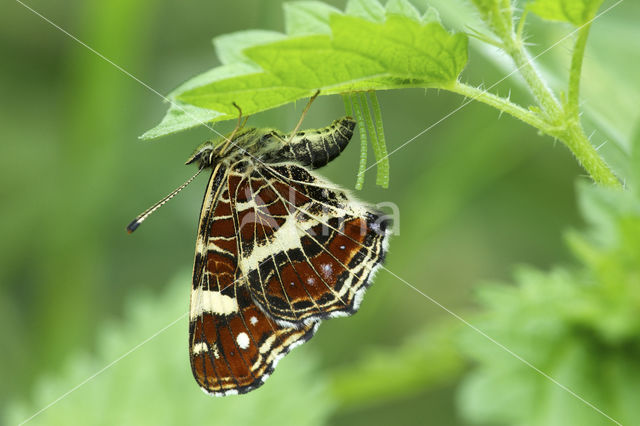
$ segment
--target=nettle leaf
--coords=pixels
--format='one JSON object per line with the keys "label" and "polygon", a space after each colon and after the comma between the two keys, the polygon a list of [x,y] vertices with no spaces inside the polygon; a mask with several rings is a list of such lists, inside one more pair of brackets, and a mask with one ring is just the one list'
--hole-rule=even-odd
{"label": "nettle leaf", "polygon": [[[622,424],[633,423],[640,415],[640,406],[632,402],[628,391],[640,387],[640,366],[637,362],[640,356],[640,199],[633,192],[607,189],[585,184],[579,187],[581,208],[590,226],[586,231],[569,233],[567,242],[581,264],[572,268],[557,268],[548,273],[531,269],[520,270],[515,277],[516,286],[488,285],[480,289],[480,301],[486,312],[474,323],[478,328]],[[568,418],[572,424],[593,425],[610,424],[608,419],[475,331],[467,330],[461,334],[461,346],[469,356],[477,361],[477,367],[465,381],[460,396],[463,413],[475,422],[519,424],[566,424]]]}
{"label": "nettle leaf", "polygon": [[203,394],[193,379],[188,358],[186,333],[188,326],[185,301],[188,297],[188,271],[175,278],[162,297],[136,297],[128,308],[123,322],[97,328],[97,349],[94,353],[84,352],[72,358],[66,370],[54,378],[43,378],[36,384],[33,398],[28,402],[12,402],[0,417],[1,424],[19,424],[95,373],[156,333],[177,318],[181,318],[178,322],[148,341],[97,376],[29,421],[29,425],[67,425],[71,424],[112,425],[122,424],[137,425],[174,425],[178,424],[237,425],[277,424],[282,425],[324,425],[334,410],[334,402],[330,395],[327,380],[315,370],[316,363],[313,354],[304,348],[298,348],[281,361],[282,365],[263,387],[245,395],[216,398]]}
{"label": "nettle leaf", "polygon": [[222,35],[214,38],[213,42],[217,56],[222,64],[230,64],[248,61],[243,52],[246,48],[257,45],[264,44],[280,40],[286,37],[285,34],[272,31],[258,30],[248,30]]}
{"label": "nettle leaf", "polygon": [[321,87],[329,88],[349,80],[361,79],[375,75],[383,74],[386,68],[377,61],[360,55],[354,55],[347,51],[334,49],[331,37],[322,35],[291,39],[261,47],[250,49],[246,52],[249,57],[263,68],[294,86],[311,90]]}
{"label": "nettle leaf", "polygon": [[407,0],[389,0],[386,5],[386,14],[398,14],[404,16],[409,17],[417,21],[421,21],[420,12]]}
{"label": "nettle leaf", "polygon": [[285,24],[286,31],[288,35],[293,36],[315,34],[330,34],[329,18],[331,14],[341,13],[340,10],[319,1],[297,1],[284,4]]}
{"label": "nettle leaf", "polygon": [[355,16],[375,22],[383,22],[385,17],[385,9],[378,0],[348,0],[346,7],[346,13],[349,15]]}
{"label": "nettle leaf", "polygon": [[386,70],[388,74],[395,76],[420,79],[429,84],[444,86],[455,81],[467,62],[467,37],[462,34],[451,35],[437,22],[422,24],[411,19],[397,15],[389,15],[384,24],[374,23],[347,16],[332,16],[332,30],[334,37],[334,43],[342,49],[351,51],[367,57],[375,58]]}
{"label": "nettle leaf", "polygon": [[424,23],[428,23],[432,22],[441,23],[441,19],[438,10],[432,7],[428,7],[426,11],[422,17],[421,16],[421,21]]}
{"label": "nettle leaf", "polygon": [[217,111],[213,111],[209,109],[196,107],[179,101],[173,101],[168,111],[160,123],[140,136],[141,139],[151,139],[185,130],[202,125],[206,123],[214,121],[223,114]]}
{"label": "nettle leaf", "polygon": [[594,17],[604,0],[531,0],[527,6],[528,9],[544,19],[553,21],[568,22],[576,26],[580,26],[586,23]]}
{"label": "nettle leaf", "polygon": [[421,19],[419,12],[405,0],[394,0],[389,2],[386,9],[376,0],[353,0],[348,3],[345,14],[320,2],[307,1],[288,4],[285,8],[287,36],[273,32],[249,31],[218,37],[215,41],[216,49],[223,65],[194,78],[173,91],[169,98],[175,102],[160,125],[146,133],[143,137],[150,138],[192,127],[204,121],[214,122],[237,117],[237,111],[232,104],[236,102],[247,116],[313,95],[319,89],[322,95],[412,87],[446,88],[455,82],[467,62],[467,36],[463,34],[450,34],[439,22],[433,12],[426,14],[427,22]]}
{"label": "nettle leaf", "polygon": [[218,111],[194,106],[180,101],[176,99],[177,94],[217,81],[228,79],[234,76],[256,73],[260,69],[257,65],[244,62],[238,62],[232,64],[220,66],[197,76],[189,80],[181,85],[168,95],[168,99],[170,103],[169,109],[165,116],[159,124],[142,135],[140,139],[151,139],[185,130],[219,120],[224,114]]}

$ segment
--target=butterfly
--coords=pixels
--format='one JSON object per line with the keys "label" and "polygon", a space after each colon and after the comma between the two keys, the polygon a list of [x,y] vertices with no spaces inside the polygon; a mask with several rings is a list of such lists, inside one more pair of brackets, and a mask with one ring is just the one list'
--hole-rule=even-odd
{"label": "butterfly", "polygon": [[272,129],[247,128],[240,124],[224,141],[203,143],[186,162],[199,165],[198,173],[174,192],[135,219],[127,228],[130,233],[147,217],[190,182],[200,171],[211,169],[211,174],[203,200],[197,233],[189,318],[189,350],[192,372],[199,386],[208,394],[221,396],[246,393],[262,385],[273,371],[278,361],[293,348],[309,340],[324,319],[350,315],[356,312],[376,270],[381,265],[387,251],[390,223],[387,217],[314,172],[334,159],[346,148],[357,124],[351,117],[343,117],[325,128],[284,134]]}

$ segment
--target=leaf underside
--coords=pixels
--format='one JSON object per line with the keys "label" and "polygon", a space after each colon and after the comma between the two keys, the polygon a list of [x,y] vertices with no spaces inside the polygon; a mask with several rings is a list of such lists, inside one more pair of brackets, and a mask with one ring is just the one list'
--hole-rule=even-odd
{"label": "leaf underside", "polygon": [[285,22],[286,34],[268,31],[251,30],[225,35],[215,39],[214,44],[221,65],[203,73],[186,82],[168,96],[171,105],[162,122],[142,135],[142,139],[151,139],[201,125],[236,118],[237,111],[232,104],[237,103],[247,115],[271,109],[312,95],[319,89],[321,95],[412,87],[433,88],[445,88],[454,83],[467,63],[467,36],[461,33],[451,34],[429,12],[422,17],[410,3],[404,0],[388,1],[386,8],[376,0],[351,0],[344,13],[319,1],[307,1],[288,3],[285,7]]}

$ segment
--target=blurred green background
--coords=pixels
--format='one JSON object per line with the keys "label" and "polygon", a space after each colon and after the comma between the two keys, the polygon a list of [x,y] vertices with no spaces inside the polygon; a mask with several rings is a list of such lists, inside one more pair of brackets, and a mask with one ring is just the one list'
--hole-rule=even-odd
{"label": "blurred green background", "polygon": [[[201,128],[143,143],[136,137],[159,122],[166,108],[161,98],[19,4],[8,0],[0,18],[0,136],[0,330],[3,341],[0,360],[0,413],[22,400],[27,407],[22,411],[24,419],[51,401],[186,312],[197,220],[206,178],[201,177],[130,236],[123,229],[133,217],[184,181],[194,171],[182,165],[195,146],[213,135]],[[575,202],[575,181],[584,177],[568,150],[525,125],[486,106],[473,103],[431,129],[391,157],[391,188],[374,188],[375,172],[370,171],[359,197],[374,203],[389,201],[399,206],[399,235],[393,237],[387,267],[449,309],[464,316],[474,313],[473,286],[484,280],[509,280],[515,264],[524,263],[542,268],[571,261],[562,239],[564,230],[583,227]],[[396,348],[410,336],[451,321],[450,314],[382,270],[355,317],[325,322],[314,339],[284,359],[260,393],[266,395],[279,389],[308,390],[289,402],[310,412],[310,422],[334,424],[464,424],[454,405],[459,371],[466,367],[454,361],[423,383],[367,402],[332,390],[341,371],[347,374],[368,353]],[[46,2],[33,0],[27,4],[163,95],[183,81],[218,64],[210,40],[216,35],[253,28],[283,30],[281,1],[238,0],[231,2],[136,0]],[[627,1],[611,10],[594,25],[587,52],[583,84],[587,131],[597,130],[593,143],[610,142],[603,148],[613,160],[629,139],[638,116],[639,34],[639,4]],[[196,399],[201,409],[191,420],[223,421],[220,412],[249,410],[240,398],[207,399],[192,381],[187,356],[187,322],[185,318],[48,410],[79,414],[86,406],[79,393],[105,402],[116,387],[141,378],[132,373],[163,358],[180,360],[159,371],[152,368],[126,397],[136,401],[135,415],[152,423],[170,422],[172,401],[181,409]],[[379,93],[389,148],[394,149],[461,105],[463,99],[445,92],[416,90]],[[507,74],[505,65],[472,42],[470,62],[461,79],[470,83],[491,85]],[[358,156],[357,142],[321,173],[346,187],[354,187]],[[295,125],[303,106],[301,102],[251,117],[251,124],[288,130]],[[540,59],[553,84],[564,85],[571,44],[561,44]],[[341,98],[319,98],[304,123],[308,127],[321,127],[343,114]],[[540,52],[569,32],[569,28],[531,19],[532,51]],[[476,17],[465,2],[435,2],[446,25],[457,29]],[[493,91],[527,104],[530,99],[513,78],[498,85]],[[269,405],[259,406],[264,424],[289,422],[268,415]],[[45,413],[32,424],[49,424]],[[345,1],[328,1],[342,10]],[[455,346],[447,336],[441,345]],[[216,127],[226,132],[230,122]],[[116,344],[103,336],[113,334]]]}

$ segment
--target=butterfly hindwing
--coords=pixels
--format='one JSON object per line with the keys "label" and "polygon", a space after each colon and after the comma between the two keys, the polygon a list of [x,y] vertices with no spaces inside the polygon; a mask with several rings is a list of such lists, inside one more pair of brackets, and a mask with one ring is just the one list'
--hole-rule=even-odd
{"label": "butterfly hindwing", "polygon": [[319,323],[313,323],[297,328],[280,326],[262,312],[250,297],[246,286],[232,286],[221,292],[201,290],[196,290],[194,295],[195,303],[200,306],[195,317],[190,319],[190,355],[193,374],[197,382],[207,393],[219,396],[240,393],[245,393],[258,387],[269,377],[279,359],[296,346],[310,339],[315,332]]}
{"label": "butterfly hindwing", "polygon": [[311,338],[317,329],[318,323],[301,324],[295,328],[280,325],[266,315],[255,303],[250,295],[246,281],[238,267],[238,241],[229,188],[233,178],[223,166],[214,168],[203,203],[197,242],[190,310],[189,345],[192,370],[197,383],[208,393],[215,395],[226,395],[247,392],[261,385],[269,376],[279,359],[295,346]]}
{"label": "butterfly hindwing", "polygon": [[266,313],[281,324],[290,325],[312,322],[323,318],[348,315],[356,311],[373,274],[384,258],[386,248],[388,223],[384,216],[349,196],[346,192],[314,175],[297,164],[286,163],[273,165],[256,165],[246,178],[238,179],[232,198],[238,216],[240,245],[239,266],[247,280],[253,297]]}

